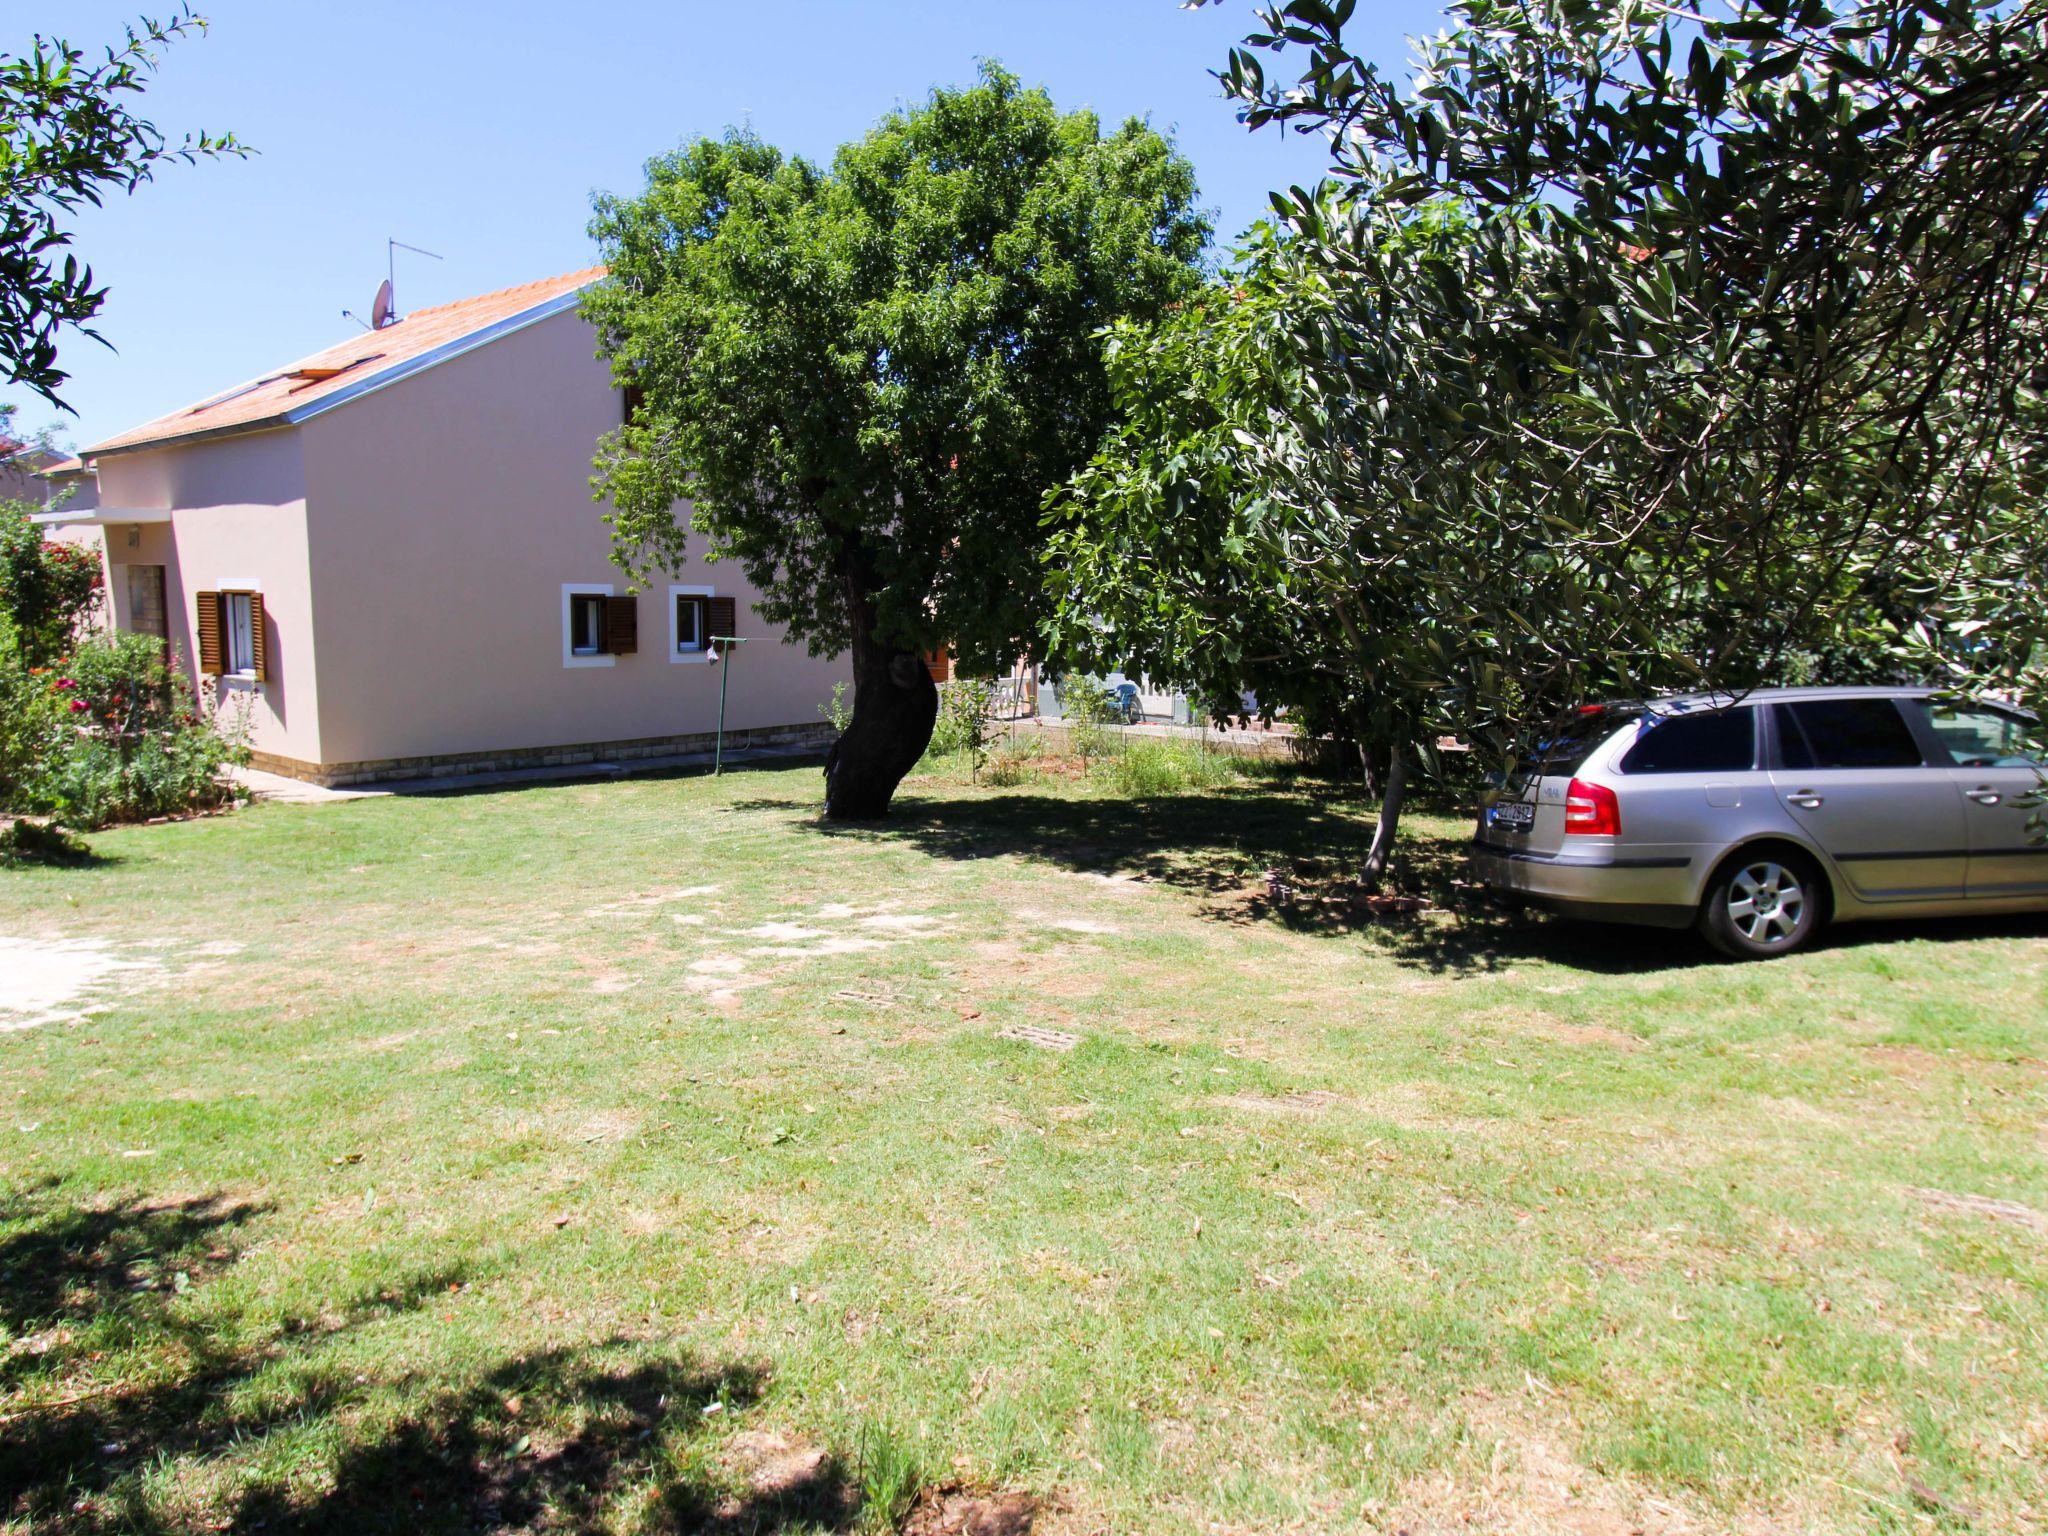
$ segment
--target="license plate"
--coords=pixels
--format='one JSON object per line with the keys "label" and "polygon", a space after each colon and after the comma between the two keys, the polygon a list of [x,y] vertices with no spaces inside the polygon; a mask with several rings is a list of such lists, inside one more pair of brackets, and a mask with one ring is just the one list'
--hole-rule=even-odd
{"label": "license plate", "polygon": [[1488,826],[1497,830],[1514,833],[1526,833],[1532,828],[1534,817],[1534,807],[1526,802],[1517,801],[1496,804],[1488,809]]}

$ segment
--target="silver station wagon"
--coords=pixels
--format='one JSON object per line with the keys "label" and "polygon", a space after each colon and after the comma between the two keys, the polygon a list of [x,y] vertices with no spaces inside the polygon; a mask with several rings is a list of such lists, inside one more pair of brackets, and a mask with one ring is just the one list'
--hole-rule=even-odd
{"label": "silver station wagon", "polygon": [[1697,929],[1721,951],[1742,958],[1771,957],[1799,949],[1828,921],[2048,910],[2048,850],[2033,825],[2044,777],[2025,746],[2033,718],[1999,704],[1956,702],[1911,688],[1799,688],[1585,706],[1484,805],[1472,850],[1475,873],[1489,885],[1569,916]]}

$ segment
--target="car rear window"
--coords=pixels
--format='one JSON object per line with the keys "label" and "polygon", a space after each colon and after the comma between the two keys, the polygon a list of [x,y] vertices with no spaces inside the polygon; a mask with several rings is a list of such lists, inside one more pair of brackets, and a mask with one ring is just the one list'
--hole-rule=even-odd
{"label": "car rear window", "polygon": [[1598,746],[1629,721],[1643,713],[1639,707],[1625,705],[1588,705],[1574,712],[1556,729],[1539,740],[1523,760],[1523,771],[1539,775],[1569,775],[1575,772]]}
{"label": "car rear window", "polygon": [[1894,701],[1887,699],[1822,699],[1775,705],[1780,741],[1780,752],[1788,769],[1867,769],[1923,766],[1922,751]]}
{"label": "car rear window", "polygon": [[1707,710],[1664,717],[1647,723],[1644,732],[1619,763],[1622,773],[1653,774],[1744,771],[1755,767],[1754,710],[1745,707]]}

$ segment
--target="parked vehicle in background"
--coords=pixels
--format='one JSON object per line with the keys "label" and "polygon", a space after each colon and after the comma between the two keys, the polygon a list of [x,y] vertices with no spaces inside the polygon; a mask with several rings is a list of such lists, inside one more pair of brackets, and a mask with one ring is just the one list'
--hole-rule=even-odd
{"label": "parked vehicle in background", "polygon": [[1829,921],[2048,910],[2048,846],[2038,826],[2044,770],[2028,748],[2034,717],[2002,704],[1944,699],[1926,688],[1798,688],[1584,706],[1483,805],[1472,850],[1475,873],[1489,885],[1572,917],[1697,929],[1722,952],[1741,958],[1775,957],[1801,948]]}

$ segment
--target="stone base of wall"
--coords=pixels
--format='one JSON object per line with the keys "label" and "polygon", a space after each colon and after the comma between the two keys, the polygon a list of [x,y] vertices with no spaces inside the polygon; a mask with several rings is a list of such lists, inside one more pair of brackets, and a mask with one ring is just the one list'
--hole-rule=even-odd
{"label": "stone base of wall", "polygon": [[[569,745],[331,763],[315,763],[258,751],[251,753],[250,767],[331,788],[393,781],[551,767],[589,766],[712,752],[717,741],[714,731]],[[728,755],[769,748],[788,750],[825,749],[837,733],[829,722],[821,722],[726,731],[724,747]]]}

